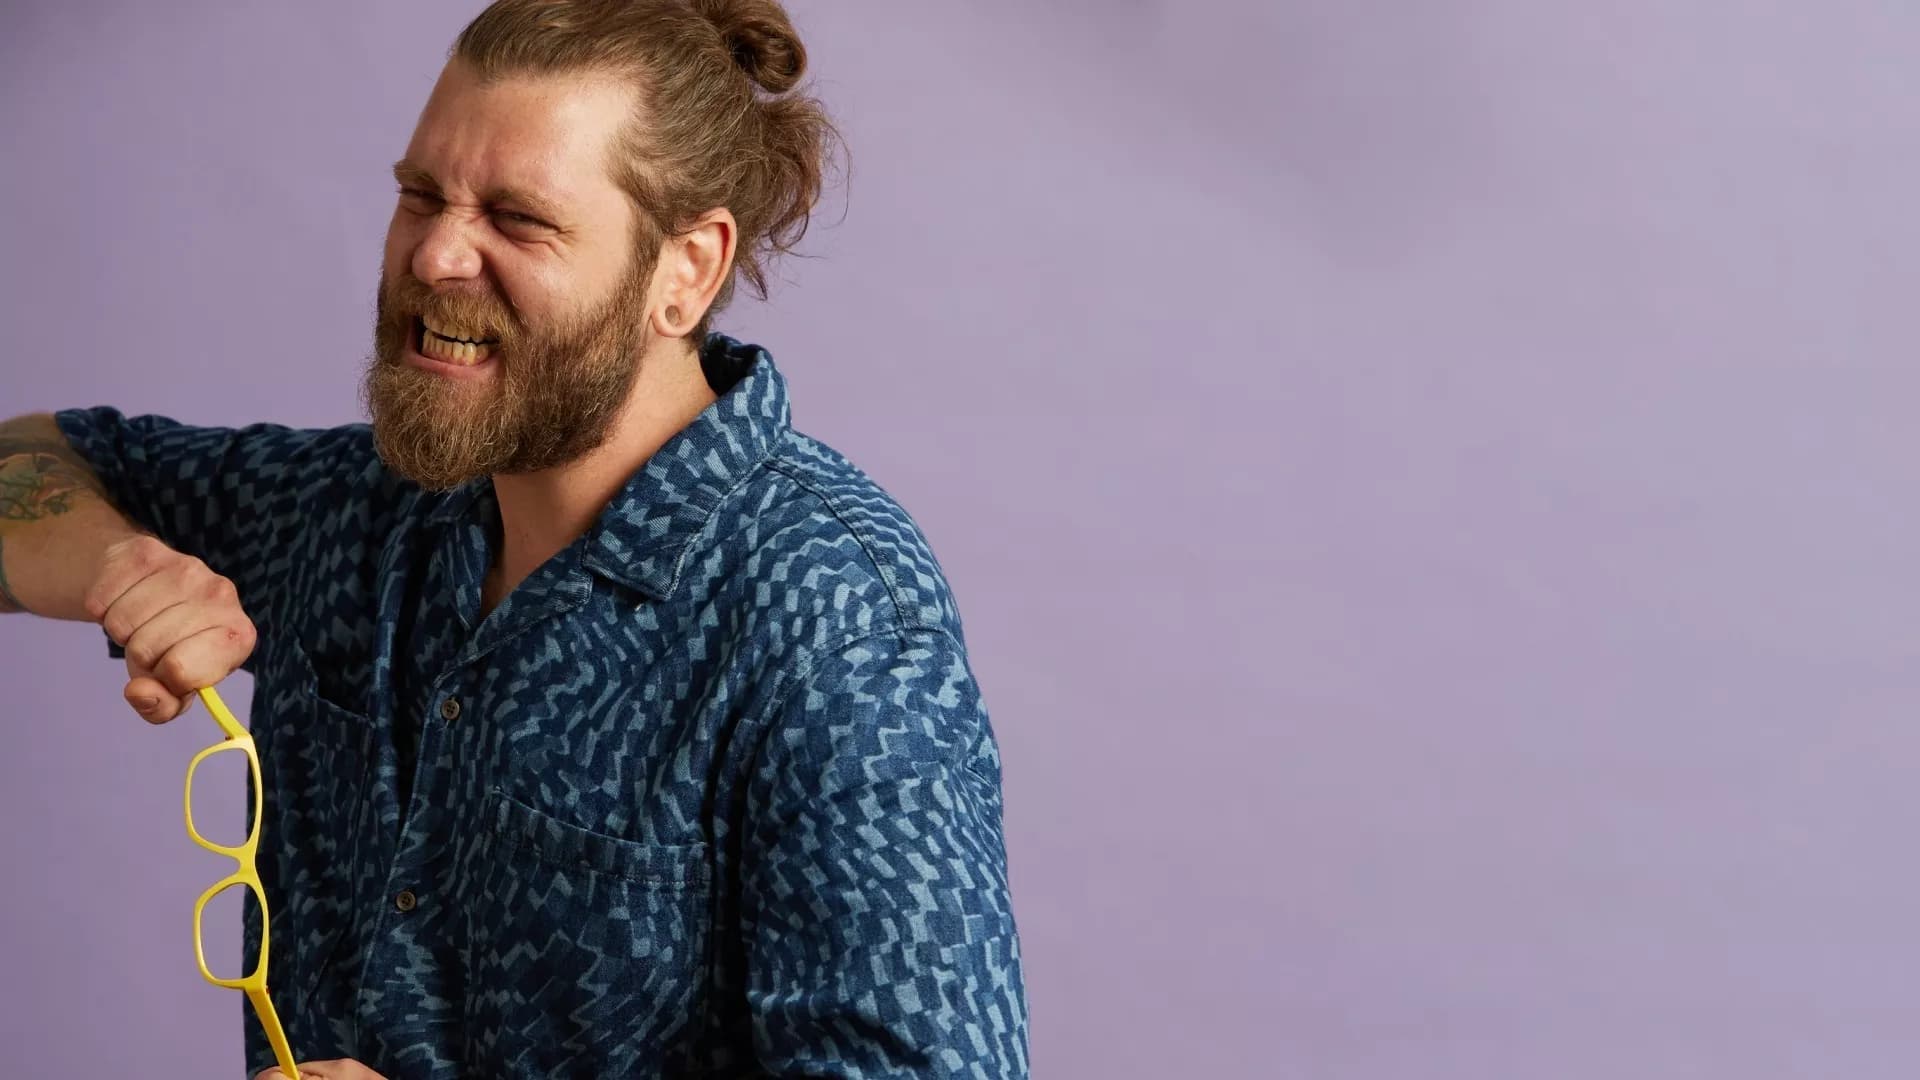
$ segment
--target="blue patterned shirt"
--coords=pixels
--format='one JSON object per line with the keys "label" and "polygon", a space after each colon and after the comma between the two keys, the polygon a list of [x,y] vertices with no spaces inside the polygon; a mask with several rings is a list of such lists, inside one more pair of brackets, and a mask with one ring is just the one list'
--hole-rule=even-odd
{"label": "blue patterned shirt", "polygon": [[[250,716],[264,771],[262,872],[271,918],[269,988],[300,1058],[355,1057],[390,1078],[739,1076],[1026,1076],[1026,1005],[1002,839],[1000,763],[951,593],[921,532],[898,504],[842,456],[791,428],[785,383],[765,351],[715,334],[702,357],[722,397],[635,472],[592,527],[479,618],[482,582],[500,540],[499,509],[487,480],[439,495],[400,480],[376,457],[367,426],[205,428],[98,407],[57,413],[59,424],[129,518],[234,581],[259,633]],[[273,1061],[250,1011],[245,1024],[249,1076]],[[248,903],[244,956],[258,951],[258,911]]]}

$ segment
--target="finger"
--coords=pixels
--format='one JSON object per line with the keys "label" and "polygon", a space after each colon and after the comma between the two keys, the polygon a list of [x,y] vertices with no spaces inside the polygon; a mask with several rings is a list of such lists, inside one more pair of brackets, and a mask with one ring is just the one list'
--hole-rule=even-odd
{"label": "finger", "polygon": [[[140,622],[122,645],[130,672],[136,674],[153,672],[161,659],[173,646],[200,632],[217,624],[221,613],[202,604],[188,602],[184,600],[158,610]],[[147,587],[143,584],[136,589]]]}
{"label": "finger", "polygon": [[190,708],[193,696],[181,697],[174,694],[164,685],[147,673],[135,673],[123,690],[123,696],[134,711],[149,723],[157,726],[173,720]]}
{"label": "finger", "polygon": [[152,676],[177,697],[185,697],[204,687],[215,685],[234,671],[251,651],[253,631],[225,626],[215,626],[197,632],[171,646],[154,667]]}
{"label": "finger", "polygon": [[197,598],[188,595],[196,569],[188,560],[175,558],[128,585],[108,606],[99,622],[109,637],[123,645],[147,622],[164,610],[182,602]]}
{"label": "finger", "polygon": [[110,545],[99,577],[89,588],[83,598],[83,606],[91,620],[103,625],[107,612],[136,584],[155,573],[179,561],[179,555],[155,537],[142,535]]}

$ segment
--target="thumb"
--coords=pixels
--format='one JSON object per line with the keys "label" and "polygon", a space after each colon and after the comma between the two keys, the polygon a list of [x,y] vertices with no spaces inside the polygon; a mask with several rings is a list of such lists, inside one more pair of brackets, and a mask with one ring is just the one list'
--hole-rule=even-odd
{"label": "thumb", "polygon": [[149,675],[135,674],[123,689],[123,696],[130,706],[150,724],[163,724],[183,714],[191,705],[191,697],[184,699],[176,696],[161,682]]}

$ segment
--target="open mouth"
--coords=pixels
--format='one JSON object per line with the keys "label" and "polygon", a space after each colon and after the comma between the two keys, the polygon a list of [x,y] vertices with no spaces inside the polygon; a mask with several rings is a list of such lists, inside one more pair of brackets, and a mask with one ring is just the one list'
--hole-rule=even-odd
{"label": "open mouth", "polygon": [[473,366],[491,358],[498,343],[498,338],[481,336],[480,332],[467,327],[434,324],[422,317],[415,317],[415,328],[419,343],[418,349],[422,355],[441,362],[463,366]]}

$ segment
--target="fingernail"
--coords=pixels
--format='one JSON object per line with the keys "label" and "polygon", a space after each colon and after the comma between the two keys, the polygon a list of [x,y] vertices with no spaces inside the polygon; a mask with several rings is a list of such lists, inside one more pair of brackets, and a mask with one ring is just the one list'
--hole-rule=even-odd
{"label": "fingernail", "polygon": [[159,698],[150,696],[132,699],[132,703],[138,711],[145,713],[153,710],[159,706]]}

